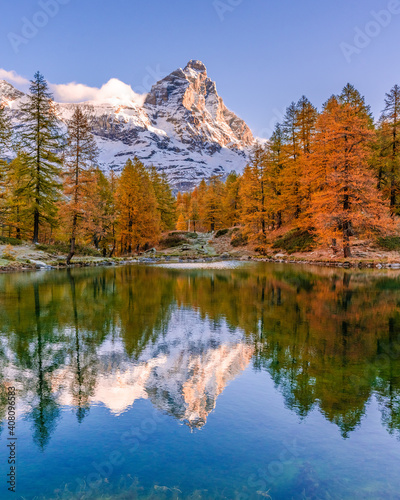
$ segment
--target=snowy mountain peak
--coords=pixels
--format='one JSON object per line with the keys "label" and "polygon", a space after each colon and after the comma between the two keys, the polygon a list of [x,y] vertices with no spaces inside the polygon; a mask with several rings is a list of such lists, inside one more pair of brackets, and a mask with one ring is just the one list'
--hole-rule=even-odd
{"label": "snowy mountain peak", "polygon": [[[176,190],[187,190],[213,175],[226,176],[231,170],[242,171],[248,161],[250,150],[254,144],[254,138],[247,124],[227,108],[217,92],[216,84],[207,75],[206,67],[200,60],[190,60],[184,69],[179,68],[155,84],[146,96],[138,96],[129,85],[114,79],[101,87],[89,101],[76,104],[68,102],[57,104],[58,117],[65,123],[71,116],[75,107],[90,103],[93,109],[92,127],[100,153],[99,162],[101,167],[120,170],[129,158],[136,156],[147,166],[154,165],[159,171],[165,172]],[[0,103],[9,107],[13,117],[14,126],[18,126],[23,118],[19,110],[19,105],[24,94],[5,81],[0,81]]]}
{"label": "snowy mountain peak", "polygon": [[145,101],[145,106],[148,110],[154,124],[158,128],[164,128],[167,122],[169,127],[173,126],[174,132],[185,143],[190,142],[190,151],[206,152],[212,155],[225,147],[232,149],[242,150],[254,144],[254,138],[248,126],[232,112],[227,109],[221,97],[218,95],[215,82],[208,78],[205,66],[199,61],[193,60],[188,63],[184,70],[176,70],[153,86]]}
{"label": "snowy mountain peak", "polygon": [[192,69],[192,70],[207,74],[207,70],[206,67],[203,62],[202,62],[198,60],[190,60],[186,66],[184,71],[189,70],[187,69]]}

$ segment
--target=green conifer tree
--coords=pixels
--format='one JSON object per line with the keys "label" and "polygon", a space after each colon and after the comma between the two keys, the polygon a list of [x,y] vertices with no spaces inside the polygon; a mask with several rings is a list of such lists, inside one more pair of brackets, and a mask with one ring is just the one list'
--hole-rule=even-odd
{"label": "green conifer tree", "polygon": [[150,176],[156,198],[161,221],[161,230],[166,231],[174,228],[176,221],[176,202],[174,197],[166,175],[165,173],[159,174],[154,166],[150,168]]}
{"label": "green conifer tree", "polygon": [[400,95],[400,86],[396,85],[386,94],[385,103],[385,107],[381,117],[381,125],[380,129],[382,142],[381,143],[381,155],[384,160],[384,165],[383,169],[386,174],[389,190],[390,206],[393,213],[399,213],[398,193],[400,186]]}
{"label": "green conifer tree", "polygon": [[21,146],[25,163],[22,172],[27,181],[21,189],[25,196],[29,198],[33,219],[33,242],[37,243],[39,239],[39,229],[42,222],[53,224],[57,210],[56,205],[60,192],[60,166],[62,162],[60,153],[61,143],[61,137],[51,92],[50,94],[47,83],[42,75],[38,71],[31,82],[30,93],[27,97],[27,101],[21,108],[24,114],[24,125],[21,135]]}

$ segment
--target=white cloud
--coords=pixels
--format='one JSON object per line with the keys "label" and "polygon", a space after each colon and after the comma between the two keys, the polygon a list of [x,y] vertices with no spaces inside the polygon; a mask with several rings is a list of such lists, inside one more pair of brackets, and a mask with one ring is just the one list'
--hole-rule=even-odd
{"label": "white cloud", "polygon": [[[72,82],[65,84],[57,84],[49,83],[49,87],[54,96],[55,102],[73,103],[89,101],[104,102],[109,102],[113,104],[128,104],[133,102],[139,105],[143,105],[146,95],[141,95],[134,92],[131,86],[115,78],[112,78],[100,88],[87,86],[83,84]],[[29,89],[29,80],[19,75],[14,71],[7,71],[0,68],[0,79],[6,80],[21,90],[25,92]]]}
{"label": "white cloud", "polygon": [[60,102],[65,102],[70,103],[81,102],[95,99],[96,89],[82,84],[73,82],[66,84],[49,84],[50,89],[54,95],[55,101]]}
{"label": "white cloud", "polygon": [[112,78],[100,88],[88,86],[74,82],[66,84],[49,84],[52,91],[57,102],[67,102],[71,103],[88,101],[105,102],[110,102],[114,104],[120,104],[132,102],[143,106],[145,95],[141,95],[134,92],[131,86],[124,83],[118,79]]}
{"label": "white cloud", "polygon": [[5,80],[17,87],[19,89],[23,91],[27,91],[30,83],[29,80],[19,75],[14,71],[8,71],[1,68],[0,69],[0,78],[1,80]]}

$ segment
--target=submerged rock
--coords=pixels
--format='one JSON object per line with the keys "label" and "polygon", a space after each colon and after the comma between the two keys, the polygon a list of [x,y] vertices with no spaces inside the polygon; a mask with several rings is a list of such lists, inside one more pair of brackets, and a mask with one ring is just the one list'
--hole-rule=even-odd
{"label": "submerged rock", "polygon": [[35,265],[36,269],[54,269],[54,267],[41,261],[33,260],[31,258],[30,263]]}

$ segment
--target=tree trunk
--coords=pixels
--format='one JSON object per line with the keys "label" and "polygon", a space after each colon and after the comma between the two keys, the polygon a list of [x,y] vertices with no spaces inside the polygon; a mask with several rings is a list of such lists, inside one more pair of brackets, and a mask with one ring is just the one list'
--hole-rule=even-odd
{"label": "tree trunk", "polygon": [[[350,241],[349,239],[350,235],[351,224],[346,215],[346,219],[343,223],[343,252],[345,258],[351,258]],[[343,206],[343,210],[349,214],[350,208],[350,201],[348,191],[348,184],[346,184],[344,190]],[[345,137],[346,147],[345,155],[346,154],[345,168],[346,178],[347,183],[348,181],[348,173],[349,167],[347,158],[348,152],[348,148],[347,143],[348,139],[346,133]]]}
{"label": "tree trunk", "polygon": [[391,175],[391,181],[390,200],[390,206],[393,213],[396,202],[396,193],[395,178],[394,165],[392,166]]}
{"label": "tree trunk", "polygon": [[282,212],[280,211],[278,211],[277,216],[277,229],[281,228],[282,224]]}
{"label": "tree trunk", "polygon": [[346,221],[343,225],[343,250],[344,256],[345,258],[349,258],[352,256],[351,253],[349,237],[349,223]]}
{"label": "tree trunk", "polygon": [[71,260],[75,253],[76,236],[77,216],[75,213],[73,218],[72,225],[72,232],[70,242],[70,251],[67,257],[66,264],[70,265]]}
{"label": "tree trunk", "polygon": [[392,157],[391,180],[390,203],[390,207],[392,211],[392,213],[394,213],[396,204],[396,192],[395,165],[397,152],[396,143],[396,137],[397,135],[396,126],[394,126],[393,130],[393,134]]}
{"label": "tree trunk", "polygon": [[39,213],[38,209],[35,209],[34,214],[34,224],[33,237],[32,241],[34,244],[38,243],[39,229]]}
{"label": "tree trunk", "polygon": [[19,241],[21,238],[21,232],[19,224],[20,224],[20,215],[19,206],[17,206],[17,218],[16,222],[17,222],[16,233],[16,237]]}
{"label": "tree trunk", "polygon": [[[39,211],[40,197],[40,180],[41,170],[40,165],[41,167],[40,161],[41,157],[40,152],[40,146],[38,143],[36,146],[36,177],[35,196],[35,200],[36,206],[34,212],[34,221],[33,242],[34,244],[38,243],[39,231],[40,215]],[[39,135],[40,123],[40,111],[38,108],[37,121],[38,119],[37,126],[37,131]]]}
{"label": "tree trunk", "polygon": [[131,254],[132,252],[132,231],[133,223],[132,219],[129,219],[128,226],[128,238],[129,242],[128,243],[128,253]]}
{"label": "tree trunk", "polygon": [[67,265],[70,265],[71,260],[75,253],[75,244],[76,240],[74,235],[70,240],[70,251],[67,257],[66,262]]}
{"label": "tree trunk", "polygon": [[112,257],[115,251],[116,247],[115,231],[115,227],[113,223],[112,229],[113,243],[113,247],[109,255],[110,259]]}
{"label": "tree trunk", "polygon": [[377,190],[381,190],[382,185],[383,169],[380,167],[378,171]]}
{"label": "tree trunk", "polygon": [[[299,205],[296,205],[295,213],[294,215],[295,219],[298,219],[300,215],[301,212],[300,209]],[[297,195],[297,191],[298,191],[296,187],[296,193]]]}
{"label": "tree trunk", "polygon": [[[262,227],[262,232],[264,236],[266,233],[265,214],[265,207],[264,184],[263,180],[261,180],[261,201],[262,219],[261,223]],[[264,175],[264,170],[263,168],[261,176],[262,175]]]}

